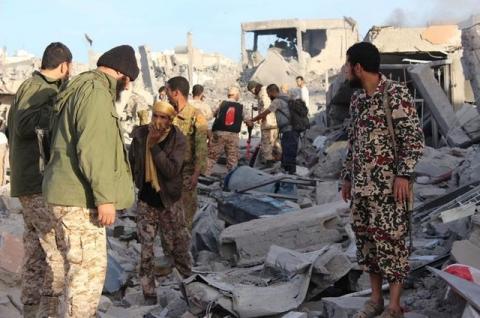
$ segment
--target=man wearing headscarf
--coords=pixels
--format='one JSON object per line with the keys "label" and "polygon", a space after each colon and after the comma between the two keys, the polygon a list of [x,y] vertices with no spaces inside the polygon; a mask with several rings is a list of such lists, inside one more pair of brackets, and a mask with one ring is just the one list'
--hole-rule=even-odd
{"label": "man wearing headscarf", "polygon": [[182,206],[178,201],[182,193],[182,168],[187,144],[186,139],[181,130],[172,124],[176,111],[172,105],[164,101],[159,101],[153,106],[151,124],[137,127],[132,132],[132,142],[129,155],[136,186],[139,190],[138,196],[137,225],[138,236],[141,245],[140,280],[146,304],[152,305],[157,302],[153,262],[154,256],[154,242],[156,235],[160,232],[162,246],[164,251],[181,275],[186,276],[191,275],[192,258],[190,252],[190,235],[188,231]]}

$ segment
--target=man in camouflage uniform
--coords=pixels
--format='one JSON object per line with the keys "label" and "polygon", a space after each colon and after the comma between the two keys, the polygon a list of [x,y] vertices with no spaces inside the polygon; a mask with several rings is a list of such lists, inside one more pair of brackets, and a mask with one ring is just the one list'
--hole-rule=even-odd
{"label": "man in camouflage uniform", "polygon": [[205,172],[207,160],[207,134],[208,126],[205,118],[200,111],[195,108],[188,103],[189,83],[184,77],[179,76],[169,79],[166,85],[167,96],[171,104],[175,107],[177,114],[174,120],[174,125],[178,126],[187,139],[187,144],[182,172],[183,182],[182,196],[180,200],[184,208],[187,225],[191,231],[193,219],[197,209],[197,192],[196,188],[200,174]]}
{"label": "man in camouflage uniform", "polygon": [[154,263],[154,242],[156,235],[160,232],[162,245],[165,255],[169,256],[181,275],[186,276],[191,275],[192,258],[190,252],[190,234],[186,226],[184,213],[182,205],[177,202],[181,198],[182,178],[181,172],[186,146],[185,138],[178,127],[171,125],[176,113],[174,107],[167,102],[161,101],[153,106],[151,123],[134,129],[132,133],[133,138],[129,155],[135,182],[138,189],[137,229],[139,240],[141,244],[141,256],[139,276],[146,304],[150,305],[158,303],[155,288]]}
{"label": "man in camouflage uniform", "polygon": [[8,124],[11,174],[10,183],[12,197],[18,197],[23,206],[24,230],[23,240],[25,251],[22,279],[22,292],[21,299],[24,306],[24,317],[35,317],[38,309],[38,317],[56,317],[58,302],[58,297],[63,293],[63,260],[55,240],[55,230],[51,225],[47,208],[42,196],[42,175],[40,169],[40,150],[36,134],[36,128],[47,129],[54,101],[62,81],[68,78],[72,60],[72,56],[69,49],[61,43],[57,42],[49,45],[44,52],[40,71],[37,71],[19,87],[8,117]]}
{"label": "man in camouflage uniform", "polygon": [[[379,73],[380,57],[377,47],[365,41],[352,46],[347,52],[346,73],[351,85],[360,89],[353,94],[350,106],[351,121],[348,129],[349,141],[348,153],[342,173],[343,182],[342,196],[346,201],[351,199],[352,226],[356,236],[358,262],[370,275],[372,294],[370,299],[355,317],[361,318],[381,316],[382,318],[403,316],[400,304],[402,285],[409,271],[408,261],[409,251],[406,245],[406,238],[409,228],[409,219],[407,203],[411,199],[410,185],[416,163],[423,153],[424,139],[413,100],[407,88],[399,83],[388,80],[385,76]],[[381,289],[383,277],[390,283],[390,303],[388,308],[384,309],[383,295]],[[387,119],[388,109],[391,110],[392,125],[394,136],[390,133]]]}
{"label": "man in camouflage uniform", "polygon": [[53,110],[51,158],[45,170],[42,188],[56,232],[56,240],[66,247],[61,251],[65,262],[65,286],[61,309],[61,317],[87,318],[95,316],[103,287],[107,268],[106,235],[105,227],[114,223],[117,210],[129,208],[134,203],[134,190],[131,172],[123,139],[120,120],[115,108],[115,100],[119,100],[121,91],[128,88],[129,82],[135,80],[139,72],[133,48],[125,44],[105,52],[98,60],[96,70],[85,72],[73,78],[59,95]]}
{"label": "man in camouflage uniform", "polygon": [[241,128],[242,122],[246,121],[245,110],[243,105],[238,102],[240,98],[240,92],[238,87],[230,87],[228,93],[228,99],[221,102],[217,109],[214,110],[215,118],[212,129],[212,137],[209,144],[208,162],[206,175],[210,175],[214,166],[221,154],[225,152],[227,161],[227,168],[229,171],[236,167],[238,163],[239,141],[239,135]]}
{"label": "man in camouflage uniform", "polygon": [[[262,119],[261,126],[261,146],[260,148],[263,159],[267,167],[271,167],[275,161],[275,158],[279,155],[280,149],[278,143],[279,135],[275,114],[269,113],[266,117]],[[271,101],[267,93],[266,88],[256,81],[250,81],[247,86],[248,91],[254,95],[258,102],[258,113],[260,114],[269,108]]]}

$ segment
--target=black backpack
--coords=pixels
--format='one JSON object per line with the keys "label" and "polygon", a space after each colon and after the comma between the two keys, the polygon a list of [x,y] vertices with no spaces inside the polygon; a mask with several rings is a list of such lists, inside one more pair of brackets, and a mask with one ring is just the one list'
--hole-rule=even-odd
{"label": "black backpack", "polygon": [[308,116],[308,109],[305,102],[300,99],[289,99],[288,104],[290,115],[290,124],[292,125],[292,129],[298,132],[303,132],[310,128],[310,124]]}

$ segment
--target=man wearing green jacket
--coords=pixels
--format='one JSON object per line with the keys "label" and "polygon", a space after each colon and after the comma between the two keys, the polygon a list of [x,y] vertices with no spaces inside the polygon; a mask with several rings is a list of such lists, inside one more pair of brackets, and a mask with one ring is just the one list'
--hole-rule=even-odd
{"label": "man wearing green jacket", "polygon": [[[24,306],[24,317],[35,317],[39,311],[39,316],[55,317],[58,298],[63,292],[63,260],[56,246],[54,229],[51,225],[46,206],[42,196],[42,176],[40,170],[40,152],[36,135],[36,129],[47,129],[49,124],[49,118],[62,81],[68,78],[73,55],[63,43],[55,42],[47,46],[43,55],[40,70],[33,73],[32,77],[23,82],[17,92],[8,117],[8,123],[11,197],[18,197],[23,207],[24,229],[23,243],[25,249],[21,299]],[[44,250],[49,246],[48,262]]]}
{"label": "man wearing green jacket", "polygon": [[134,188],[128,158],[123,140],[119,118],[115,108],[115,100],[119,98],[122,91],[128,88],[129,83],[137,78],[139,72],[133,48],[125,44],[109,50],[99,58],[96,70],[83,73],[72,79],[66,87],[58,96],[52,116],[52,136],[51,157],[44,174],[43,191],[45,199],[49,205],[50,213],[57,226],[57,240],[66,246],[63,252],[66,264],[64,299],[62,317],[94,317],[103,288],[107,266],[106,241],[105,226],[111,225],[115,220],[116,210],[126,209],[132,205],[134,200]]}

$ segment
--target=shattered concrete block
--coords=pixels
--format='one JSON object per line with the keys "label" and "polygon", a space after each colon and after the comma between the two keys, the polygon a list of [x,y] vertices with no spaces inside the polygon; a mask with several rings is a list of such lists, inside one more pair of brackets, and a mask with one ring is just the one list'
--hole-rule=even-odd
{"label": "shattered concrete block", "polygon": [[8,232],[0,233],[0,269],[8,272],[16,274],[20,274],[22,270],[23,263],[24,251],[23,240],[21,236],[17,236]]}
{"label": "shattered concrete block", "polygon": [[321,302],[323,306],[323,313],[325,317],[336,318],[349,318],[361,309],[369,298],[367,297],[329,297],[327,298],[323,298]]}
{"label": "shattered concrete block", "polygon": [[102,295],[100,299],[98,307],[98,311],[103,312],[107,312],[109,308],[113,305],[112,301],[107,297],[103,295]]}
{"label": "shattered concrete block", "polygon": [[141,306],[145,303],[143,293],[142,291],[134,291],[136,292],[131,292],[124,295],[123,301],[129,306]]}
{"label": "shattered concrete block", "polygon": [[342,236],[337,227],[338,221],[338,214],[349,206],[343,202],[335,202],[273,217],[255,220],[231,226],[225,229],[220,236],[220,253],[223,258],[232,262],[238,265],[243,265],[254,264],[262,262],[272,244],[295,250],[336,242],[340,240]]}
{"label": "shattered concrete block", "polygon": [[326,181],[322,182],[318,182],[316,186],[316,201],[317,205],[338,201],[340,200],[340,194],[338,190],[338,181]]}
{"label": "shattered concrete block", "polygon": [[448,98],[437,80],[435,79],[433,71],[429,65],[419,64],[407,69],[412,78],[416,87],[421,94],[438,124],[442,135],[446,137],[448,144],[452,146],[462,147],[467,146],[471,143],[471,141],[467,134],[460,128],[452,106]]}
{"label": "shattered concrete block", "polygon": [[457,262],[462,264],[471,266],[475,268],[480,268],[480,247],[473,244],[468,240],[463,240],[461,241],[457,241],[453,242],[453,247],[452,245],[451,253],[454,258]]}

